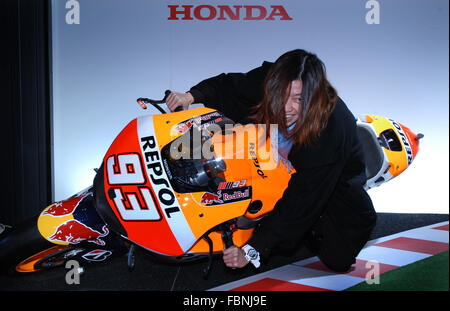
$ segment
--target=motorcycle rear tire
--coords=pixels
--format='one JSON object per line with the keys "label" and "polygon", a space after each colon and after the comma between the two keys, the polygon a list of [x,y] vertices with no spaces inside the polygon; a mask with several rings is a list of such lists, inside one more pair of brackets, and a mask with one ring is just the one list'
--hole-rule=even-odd
{"label": "motorcycle rear tire", "polygon": [[12,228],[5,230],[0,236],[0,272],[3,273],[26,272],[32,272],[40,270],[38,269],[34,269],[31,263],[31,268],[26,271],[19,266],[25,261],[34,256],[36,261],[41,257],[36,255],[42,253],[42,258],[50,252],[44,253],[41,252],[54,248],[54,251],[58,251],[62,247],[55,248],[56,245],[45,239],[40,233],[37,227],[37,223],[38,215]]}

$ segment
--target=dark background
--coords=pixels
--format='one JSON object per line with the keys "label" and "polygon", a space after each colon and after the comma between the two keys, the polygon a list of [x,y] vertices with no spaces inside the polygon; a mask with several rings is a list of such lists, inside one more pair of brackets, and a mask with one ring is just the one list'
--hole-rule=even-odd
{"label": "dark background", "polygon": [[1,81],[2,110],[1,131],[2,135],[1,154],[1,190],[0,223],[14,225],[36,214],[51,202],[52,196],[51,192],[50,111],[51,104],[50,93],[50,45],[49,4],[49,0],[1,0],[0,5],[0,19],[2,34]]}

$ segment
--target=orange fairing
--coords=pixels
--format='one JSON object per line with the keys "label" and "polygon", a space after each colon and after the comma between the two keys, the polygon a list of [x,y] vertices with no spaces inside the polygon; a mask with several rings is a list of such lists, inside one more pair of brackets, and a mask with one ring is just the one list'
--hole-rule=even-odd
{"label": "orange fairing", "polygon": [[[175,113],[141,117],[130,122],[113,143],[104,158],[104,185],[108,201],[118,219],[127,232],[127,238],[152,251],[171,256],[178,256],[188,252],[208,252],[208,245],[201,238],[210,229],[228,220],[244,215],[248,218],[255,219],[272,210],[275,203],[281,196],[287,185],[290,175],[283,165],[277,166],[277,160],[270,155],[270,142],[266,146],[264,132],[249,128],[237,127],[224,132],[214,127],[223,120],[222,115],[213,109],[199,108]],[[186,173],[178,175],[175,157],[184,156],[183,160],[204,171],[195,182],[190,191],[184,191],[184,186],[193,181]],[[241,246],[250,238],[252,230],[235,230],[233,237],[235,244]],[[224,248],[219,233],[211,233],[210,237],[213,241],[214,251],[220,251]],[[262,207],[258,211],[247,212],[250,203],[256,200],[262,201]],[[201,148],[196,147],[196,138],[183,140],[197,132],[202,134],[197,142]],[[194,154],[193,149],[201,150],[200,154]],[[211,183],[216,185],[211,189]],[[186,155],[193,157],[186,159]]]}
{"label": "orange fairing", "polygon": [[[221,133],[216,133],[211,140],[215,156],[224,160],[226,164],[224,175],[225,182],[219,185],[218,192],[222,201],[219,205],[209,206],[205,203],[197,205],[198,210],[203,216],[192,223],[192,227],[197,227],[203,230],[209,226],[213,226],[226,220],[243,215],[250,219],[257,219],[272,211],[275,204],[287,186],[290,174],[284,164],[278,165],[276,149],[270,143],[270,138],[266,142],[264,129],[253,125],[240,126],[240,125]],[[233,235],[234,245],[243,246],[251,236],[253,229],[247,230],[236,230]],[[213,242],[214,251],[221,251],[223,247],[220,235],[216,232],[210,235]],[[191,252],[208,252],[208,246],[205,241],[201,240],[191,249]],[[225,191],[234,196],[242,194],[244,198],[234,203],[227,203]],[[263,204],[258,211],[247,211],[249,204],[258,200]],[[196,202],[206,194],[196,193],[191,196],[196,198]],[[204,227],[202,221],[207,221],[208,225]],[[250,196],[246,196],[248,191],[252,192]],[[232,208],[235,213],[229,213]]]}
{"label": "orange fairing", "polygon": [[44,258],[48,255],[52,254],[66,247],[66,246],[59,245],[50,248],[32,256],[23,261],[18,265],[16,266],[15,270],[21,273],[34,272],[39,270],[35,268],[35,264],[39,261]]}
{"label": "orange fairing", "polygon": [[[125,229],[129,239],[151,250],[170,255],[181,255],[185,250],[180,246],[172,231],[168,219],[175,219],[175,213],[180,214],[178,205],[175,199],[175,195],[171,189],[167,178],[164,173],[159,153],[160,149],[153,128],[152,115],[131,121],[117,137],[108,151],[104,159],[104,186],[108,201],[117,218]],[[144,120],[151,132],[139,135],[138,129]],[[162,198],[166,204],[160,204],[158,196]],[[191,238],[190,244],[195,242],[195,238]],[[154,187],[152,185],[156,182],[161,182]]]}
{"label": "orange fairing", "polygon": [[413,155],[412,154],[413,159],[415,158],[418,152],[419,148],[419,137],[415,134],[407,127],[400,123],[398,123],[401,127],[406,136],[412,151]]}
{"label": "orange fairing", "polygon": [[217,134],[212,138],[212,142],[216,156],[223,158],[227,166],[225,173],[225,179],[232,181],[247,180],[247,186],[252,186],[252,200],[260,200],[263,204],[261,210],[253,214],[247,212],[245,216],[252,219],[256,219],[271,211],[276,202],[281,196],[286,187],[290,177],[290,173],[281,161],[278,165],[278,154],[275,146],[270,144],[270,138],[266,140],[265,131],[262,126],[248,125],[242,126],[240,125],[235,127],[226,135]]}

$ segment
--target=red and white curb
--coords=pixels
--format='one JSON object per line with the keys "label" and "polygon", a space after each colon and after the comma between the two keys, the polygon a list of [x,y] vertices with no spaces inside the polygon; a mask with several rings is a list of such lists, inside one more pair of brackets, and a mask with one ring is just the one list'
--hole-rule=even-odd
{"label": "red and white curb", "polygon": [[442,252],[449,249],[449,221],[439,223],[402,232],[370,241],[365,246],[358,256],[356,262],[347,273],[336,273],[326,268],[316,256],[306,259],[246,278],[210,289],[210,291],[334,291],[340,291],[365,281],[376,263],[379,274],[380,274],[423,259]]}

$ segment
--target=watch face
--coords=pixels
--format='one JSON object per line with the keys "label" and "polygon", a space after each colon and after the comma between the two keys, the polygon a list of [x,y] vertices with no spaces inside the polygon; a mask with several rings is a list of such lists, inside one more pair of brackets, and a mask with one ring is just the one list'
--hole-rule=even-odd
{"label": "watch face", "polygon": [[247,253],[247,257],[248,255],[250,259],[253,260],[257,259],[258,257],[258,252],[254,249],[252,248],[248,250]]}

